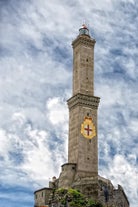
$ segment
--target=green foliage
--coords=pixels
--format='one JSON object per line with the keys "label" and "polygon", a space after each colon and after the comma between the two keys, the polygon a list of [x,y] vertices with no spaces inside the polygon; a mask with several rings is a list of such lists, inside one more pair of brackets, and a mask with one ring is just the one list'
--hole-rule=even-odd
{"label": "green foliage", "polygon": [[86,203],[86,199],[83,194],[82,194],[78,191],[74,189],[69,189],[68,192],[68,196],[71,201],[70,202],[70,206],[80,207],[85,205]]}
{"label": "green foliage", "polygon": [[69,190],[62,188],[60,188],[56,190],[56,193],[60,195],[65,195],[68,191]]}
{"label": "green foliage", "polygon": [[65,205],[66,199],[66,195],[68,191],[69,190],[62,188],[60,188],[56,190],[55,193],[54,197],[54,201],[59,202],[64,205]]}
{"label": "green foliage", "polygon": [[87,203],[87,207],[103,207],[103,206],[100,202],[96,202],[91,199],[88,199]]}
{"label": "green foliage", "polygon": [[69,189],[60,188],[56,190],[54,194],[54,202],[55,202],[59,203],[58,202],[63,205],[66,206],[66,203],[69,202],[69,206],[76,207],[103,207],[102,203],[96,202],[91,199],[86,198],[84,195],[77,190],[71,188]]}
{"label": "green foliage", "polygon": [[87,203],[87,207],[92,207],[96,204],[95,203],[92,199],[88,199]]}

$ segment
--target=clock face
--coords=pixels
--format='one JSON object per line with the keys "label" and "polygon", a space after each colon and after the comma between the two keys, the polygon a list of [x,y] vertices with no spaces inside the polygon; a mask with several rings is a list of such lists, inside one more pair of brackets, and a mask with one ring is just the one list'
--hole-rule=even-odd
{"label": "clock face", "polygon": [[94,124],[92,120],[92,117],[86,117],[85,116],[84,121],[81,125],[81,133],[85,138],[90,139],[91,139],[96,136],[96,132]]}

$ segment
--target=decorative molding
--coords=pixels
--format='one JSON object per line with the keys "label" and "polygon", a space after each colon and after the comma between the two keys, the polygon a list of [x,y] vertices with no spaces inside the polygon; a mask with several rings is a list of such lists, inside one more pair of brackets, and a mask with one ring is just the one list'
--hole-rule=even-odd
{"label": "decorative molding", "polygon": [[91,47],[89,46],[94,47],[95,43],[96,43],[95,39],[93,39],[86,35],[87,36],[84,35],[82,36],[78,36],[72,43],[73,48],[76,47],[76,46],[81,44],[86,46],[87,47]]}
{"label": "decorative molding", "polygon": [[77,94],[72,97],[67,101],[69,109],[75,108],[74,107],[79,105],[82,106],[86,106],[94,109],[98,109],[99,101],[100,103],[100,98],[95,96],[86,95],[84,94],[79,93]]}

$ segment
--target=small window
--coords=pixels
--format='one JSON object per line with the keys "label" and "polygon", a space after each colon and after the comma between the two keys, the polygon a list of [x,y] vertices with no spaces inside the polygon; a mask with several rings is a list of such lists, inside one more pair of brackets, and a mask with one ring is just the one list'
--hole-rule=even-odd
{"label": "small window", "polygon": [[86,62],[88,62],[88,58],[87,57]]}

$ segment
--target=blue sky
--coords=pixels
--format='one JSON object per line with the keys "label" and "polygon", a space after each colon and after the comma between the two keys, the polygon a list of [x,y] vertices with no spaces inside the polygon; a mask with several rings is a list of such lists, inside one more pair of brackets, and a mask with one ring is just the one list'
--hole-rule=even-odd
{"label": "blue sky", "polygon": [[99,0],[93,1],[87,0],[65,1],[53,0],[49,1],[39,0],[0,0],[0,93],[0,192],[1,207],[17,207],[19,202],[20,207],[29,207],[33,206],[33,192],[39,188],[48,186],[49,180],[54,176],[59,176],[60,170],[60,166],[67,161],[68,127],[68,111],[66,100],[72,96],[72,51],[71,42],[78,34],[78,30],[84,21],[88,24],[91,35],[96,39],[95,54],[95,95],[101,98],[98,114],[99,158],[99,174],[111,180],[116,188],[118,184],[122,185],[128,197],[131,207],[137,207],[138,195],[138,103],[138,17],[137,13],[138,7],[136,0]]}

